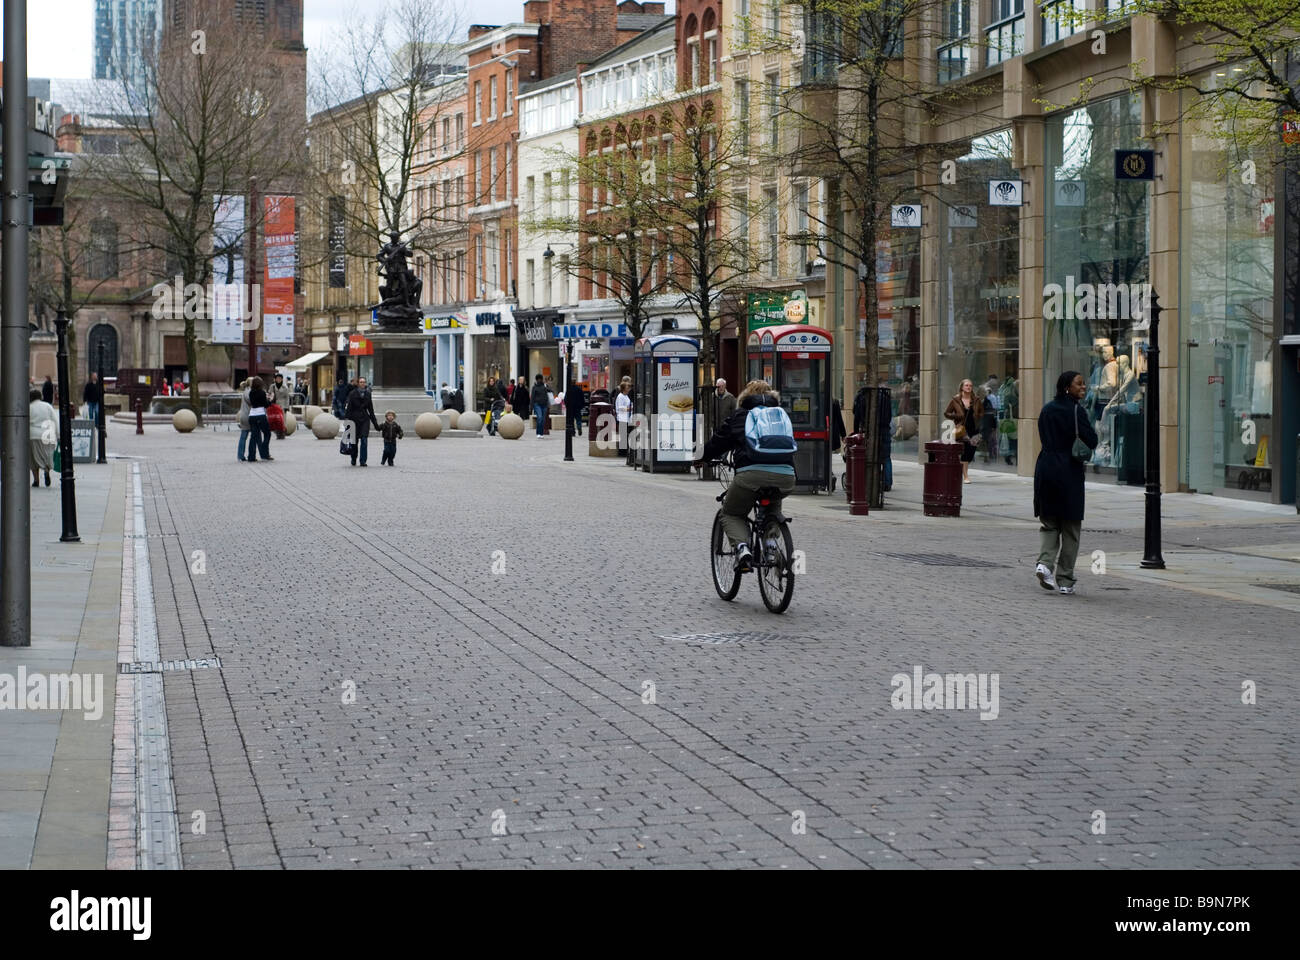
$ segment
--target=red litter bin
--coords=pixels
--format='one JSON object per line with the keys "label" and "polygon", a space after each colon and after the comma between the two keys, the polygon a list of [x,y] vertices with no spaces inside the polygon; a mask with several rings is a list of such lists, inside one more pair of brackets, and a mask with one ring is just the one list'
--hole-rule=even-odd
{"label": "red litter bin", "polygon": [[923,512],[925,516],[960,516],[962,489],[960,455],[963,444],[932,441],[925,444],[927,459],[924,465],[923,498]]}

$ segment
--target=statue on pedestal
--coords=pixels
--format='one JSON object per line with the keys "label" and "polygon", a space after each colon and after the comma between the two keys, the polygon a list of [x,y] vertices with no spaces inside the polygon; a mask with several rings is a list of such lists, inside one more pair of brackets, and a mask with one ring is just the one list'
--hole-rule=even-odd
{"label": "statue on pedestal", "polygon": [[407,258],[412,255],[412,250],[401,241],[399,231],[389,231],[390,240],[382,246],[377,256],[380,266],[379,272],[386,282],[378,287],[382,300],[377,308],[377,319],[382,329],[394,331],[414,331],[418,329],[422,313],[420,302],[422,282],[407,265]]}

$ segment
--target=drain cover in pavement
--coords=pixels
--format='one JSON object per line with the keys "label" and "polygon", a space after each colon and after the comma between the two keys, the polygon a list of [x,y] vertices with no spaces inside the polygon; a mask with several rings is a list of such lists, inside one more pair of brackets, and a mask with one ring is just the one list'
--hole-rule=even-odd
{"label": "drain cover in pavement", "polygon": [[797,638],[774,633],[749,631],[734,633],[703,633],[672,635],[655,635],[660,639],[705,645],[739,644],[751,642],[774,641],[790,641]]}
{"label": "drain cover in pavement", "polygon": [[895,553],[881,552],[877,555],[917,564],[935,566],[956,566],[980,568],[1008,568],[1010,565],[983,559],[972,559],[946,554],[920,553]]}
{"label": "drain cover in pavement", "polygon": [[1254,586],[1300,594],[1300,584],[1284,583],[1261,583]]}
{"label": "drain cover in pavement", "polygon": [[179,671],[212,668],[221,669],[221,661],[219,657],[181,660],[151,661],[119,662],[119,674],[161,673],[167,671]]}

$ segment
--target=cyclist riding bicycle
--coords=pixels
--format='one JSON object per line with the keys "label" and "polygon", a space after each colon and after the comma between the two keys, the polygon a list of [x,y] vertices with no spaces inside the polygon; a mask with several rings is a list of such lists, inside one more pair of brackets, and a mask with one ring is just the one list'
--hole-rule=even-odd
{"label": "cyclist riding bicycle", "polygon": [[768,453],[758,456],[746,439],[746,426],[751,411],[760,406],[779,407],[779,396],[765,380],[755,380],[748,383],[739,395],[737,409],[722,422],[705,445],[701,461],[717,460],[731,451],[734,468],[734,476],[722,505],[725,533],[736,555],[736,569],[742,572],[753,570],[753,560],[748,543],[748,515],[755,505],[758,491],[765,489],[776,491],[779,495],[772,507],[779,512],[781,501],[795,488],[796,478],[793,453]]}

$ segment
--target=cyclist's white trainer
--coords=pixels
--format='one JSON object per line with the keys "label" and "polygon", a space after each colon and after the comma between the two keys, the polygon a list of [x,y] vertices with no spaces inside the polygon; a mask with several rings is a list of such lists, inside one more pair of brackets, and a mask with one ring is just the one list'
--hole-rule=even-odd
{"label": "cyclist's white trainer", "polygon": [[748,544],[741,544],[735,549],[736,557],[735,565],[738,572],[743,573],[751,572],[753,568],[752,555]]}

